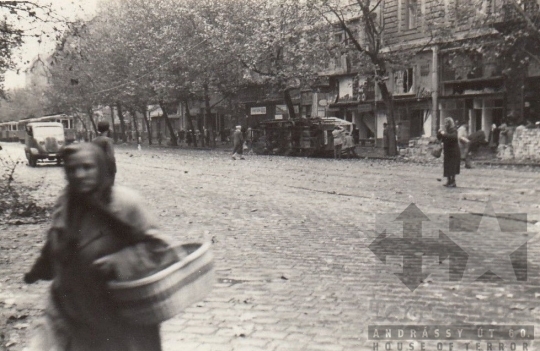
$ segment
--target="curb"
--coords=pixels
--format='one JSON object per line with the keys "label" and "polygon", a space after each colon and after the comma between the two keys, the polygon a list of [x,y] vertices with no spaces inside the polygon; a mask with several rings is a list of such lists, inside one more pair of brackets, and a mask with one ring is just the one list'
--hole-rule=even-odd
{"label": "curb", "polygon": [[[179,149],[199,151],[213,151],[232,152],[233,147],[218,147],[214,148],[200,147],[175,146],[165,145],[143,145],[143,147],[155,149]],[[527,167],[540,168],[540,163],[517,163],[505,162],[472,160],[476,165],[493,166],[508,166]],[[382,160],[413,163],[418,164],[428,164],[431,162],[424,162],[417,160],[404,160],[402,156],[389,157],[381,156],[367,156],[359,154],[355,159],[360,160],[364,159],[373,160]],[[126,147],[136,147],[136,144],[115,144],[115,146]]]}

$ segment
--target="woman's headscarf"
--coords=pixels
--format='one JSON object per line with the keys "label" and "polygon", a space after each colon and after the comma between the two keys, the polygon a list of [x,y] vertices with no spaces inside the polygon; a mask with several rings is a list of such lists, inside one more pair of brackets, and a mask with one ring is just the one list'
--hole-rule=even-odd
{"label": "woman's headscarf", "polygon": [[[72,144],[64,148],[62,156],[64,160],[64,165],[67,166],[69,158],[80,152],[85,152],[96,162],[98,170],[98,184],[96,189],[92,193],[84,195],[77,195],[71,190],[69,182],[65,192],[70,198],[75,197],[88,197],[79,199],[91,203],[105,205],[110,201],[110,196],[113,180],[108,169],[106,155],[102,149],[94,144],[90,143],[83,143],[79,144]],[[67,175],[67,170],[65,167],[66,175]]]}
{"label": "woman's headscarf", "polygon": [[450,117],[446,117],[444,121],[445,121],[445,126],[446,132],[450,132],[451,130],[455,129],[455,124],[454,120]]}

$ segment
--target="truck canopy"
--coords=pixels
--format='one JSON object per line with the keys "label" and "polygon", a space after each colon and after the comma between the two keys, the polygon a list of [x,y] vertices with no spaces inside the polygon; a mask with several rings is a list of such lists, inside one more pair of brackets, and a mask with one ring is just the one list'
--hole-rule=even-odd
{"label": "truck canopy", "polygon": [[36,123],[29,123],[27,126],[27,131],[31,133],[34,138],[41,138],[54,137],[58,139],[64,139],[64,127],[61,123],[53,122],[38,122]]}

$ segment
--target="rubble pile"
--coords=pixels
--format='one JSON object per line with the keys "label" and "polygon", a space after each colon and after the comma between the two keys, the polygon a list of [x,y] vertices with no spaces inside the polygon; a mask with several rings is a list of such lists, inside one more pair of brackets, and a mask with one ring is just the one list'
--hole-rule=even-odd
{"label": "rubble pile", "polygon": [[540,129],[523,129],[517,128],[514,137],[512,141],[512,153],[508,152],[503,154],[503,158],[514,158],[524,160],[540,160]]}
{"label": "rubble pile", "polygon": [[419,137],[421,138],[410,139],[408,147],[399,149],[399,153],[402,158],[406,160],[422,163],[430,163],[437,164],[442,163],[443,156],[436,158],[432,155],[432,152],[439,144],[435,137]]}

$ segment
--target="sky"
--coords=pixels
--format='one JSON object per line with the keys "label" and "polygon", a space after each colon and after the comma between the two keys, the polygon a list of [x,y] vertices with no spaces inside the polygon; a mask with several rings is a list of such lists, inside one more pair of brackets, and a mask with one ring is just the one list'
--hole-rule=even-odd
{"label": "sky", "polygon": [[[42,43],[38,43],[38,38],[28,38],[24,44],[16,51],[14,60],[17,62],[17,69],[6,72],[4,86],[8,89],[19,88],[24,86],[25,78],[23,71],[28,66],[27,62],[31,61],[39,55],[49,55],[55,47],[53,39],[47,39],[44,35]],[[33,1],[42,5],[51,4],[56,13],[65,17],[69,20],[73,20],[78,18],[89,19],[95,14],[99,1],[103,2],[108,0],[35,0]],[[40,27],[47,32],[53,33],[52,26],[44,25]],[[28,23],[20,22],[16,25],[23,28],[28,27]]]}

